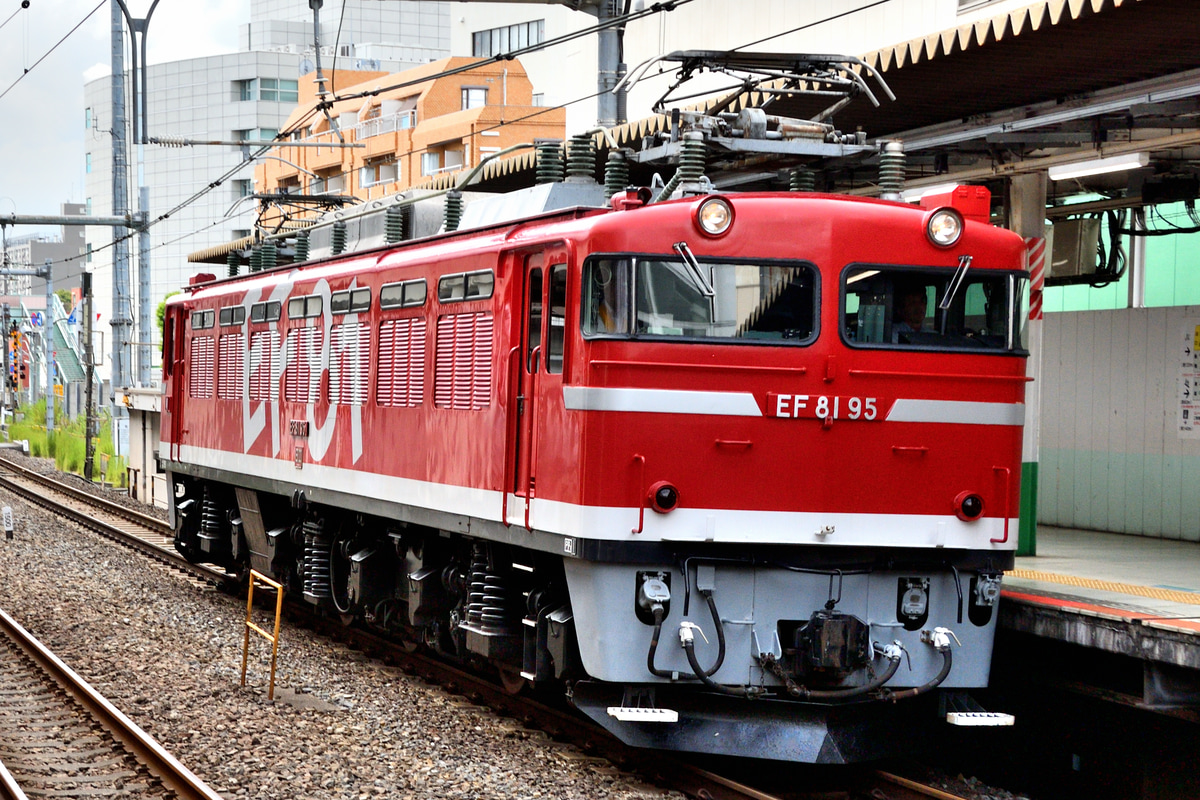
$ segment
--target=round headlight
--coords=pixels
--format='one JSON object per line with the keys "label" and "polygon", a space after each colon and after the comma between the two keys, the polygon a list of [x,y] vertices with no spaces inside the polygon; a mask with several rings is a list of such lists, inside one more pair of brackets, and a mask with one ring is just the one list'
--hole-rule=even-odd
{"label": "round headlight", "polygon": [[699,205],[696,215],[697,224],[703,233],[710,236],[721,236],[729,230],[733,220],[733,210],[728,201],[720,197],[709,197]]}
{"label": "round headlight", "polygon": [[955,244],[961,236],[964,225],[962,216],[956,210],[949,208],[942,208],[936,210],[929,215],[926,225],[926,232],[929,239],[932,243],[940,247],[949,247]]}
{"label": "round headlight", "polygon": [[977,519],[983,514],[984,508],[984,503],[982,498],[977,494],[969,492],[962,492],[955,499],[954,505],[956,516],[963,521],[971,521]]}
{"label": "round headlight", "polygon": [[678,505],[679,497],[678,488],[665,481],[661,481],[650,487],[649,498],[650,505],[656,512],[665,514],[671,511]]}

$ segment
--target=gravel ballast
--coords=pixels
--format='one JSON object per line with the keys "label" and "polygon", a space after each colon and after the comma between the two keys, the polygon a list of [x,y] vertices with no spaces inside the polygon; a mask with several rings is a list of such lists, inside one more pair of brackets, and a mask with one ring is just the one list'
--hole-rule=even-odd
{"label": "gravel ballast", "polygon": [[[181,576],[0,490],[0,504],[12,507],[17,521],[15,539],[0,542],[0,605],[225,798],[620,798],[683,797],[635,783],[605,763],[581,758],[577,750],[393,669],[284,622],[278,666],[276,702],[267,701],[270,643],[252,636],[247,686],[239,688],[246,599],[196,589]],[[255,618],[266,627],[268,611]]]}

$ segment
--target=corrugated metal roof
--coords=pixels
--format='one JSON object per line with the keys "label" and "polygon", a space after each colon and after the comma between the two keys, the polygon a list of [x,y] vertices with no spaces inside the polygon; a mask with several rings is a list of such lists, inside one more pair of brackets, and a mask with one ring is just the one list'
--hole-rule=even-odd
{"label": "corrugated metal roof", "polygon": [[[865,102],[855,102],[836,115],[836,124],[846,132],[860,127],[874,138],[994,111],[1061,99],[1200,67],[1200,8],[1194,0],[1044,0],[1011,12],[864,54],[863,60],[881,72],[898,99],[875,109]],[[773,114],[806,117],[821,106],[818,102],[801,98],[781,100],[772,105]]]}

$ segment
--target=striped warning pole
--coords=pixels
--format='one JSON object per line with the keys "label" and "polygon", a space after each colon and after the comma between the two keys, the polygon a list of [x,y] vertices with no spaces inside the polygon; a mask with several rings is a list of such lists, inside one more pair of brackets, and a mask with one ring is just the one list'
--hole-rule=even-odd
{"label": "striped warning pole", "polygon": [[1026,385],[1025,404],[1025,423],[1023,436],[1020,522],[1017,555],[1036,555],[1036,532],[1040,427],[1040,396],[1042,375],[1043,327],[1043,293],[1045,286],[1045,262],[1047,243],[1046,237],[1026,237],[1025,242],[1027,268],[1030,272],[1029,309],[1026,325],[1026,346],[1029,352],[1027,363],[1027,376],[1031,381]]}

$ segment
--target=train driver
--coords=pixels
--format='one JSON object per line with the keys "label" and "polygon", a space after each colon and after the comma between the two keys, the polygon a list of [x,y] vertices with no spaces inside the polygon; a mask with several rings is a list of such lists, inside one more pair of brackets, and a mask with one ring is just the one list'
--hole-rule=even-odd
{"label": "train driver", "polygon": [[589,332],[600,333],[610,333],[619,332],[622,328],[622,315],[618,307],[615,271],[611,265],[601,261],[592,268],[590,276]]}
{"label": "train driver", "polygon": [[891,339],[892,343],[908,343],[910,334],[922,332],[928,304],[926,287],[918,283],[897,283],[894,290],[894,307]]}

